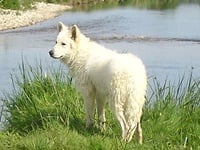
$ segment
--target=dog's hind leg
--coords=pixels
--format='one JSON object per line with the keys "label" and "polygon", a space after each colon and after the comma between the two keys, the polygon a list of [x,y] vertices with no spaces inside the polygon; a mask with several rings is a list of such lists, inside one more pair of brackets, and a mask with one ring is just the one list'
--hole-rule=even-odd
{"label": "dog's hind leg", "polygon": [[138,124],[133,122],[131,126],[130,125],[126,135],[126,142],[130,142],[136,129],[137,125]]}
{"label": "dog's hind leg", "polygon": [[117,110],[119,111],[115,111],[115,116],[116,118],[119,122],[121,127],[122,133],[122,140],[125,141],[126,141],[126,136],[128,131],[128,127],[124,114],[124,112],[122,111]]}
{"label": "dog's hind leg", "polygon": [[136,129],[137,129],[138,135],[138,140],[141,144],[142,138],[142,130],[140,124],[141,112],[142,112],[139,105],[138,104],[134,99],[130,99],[130,101],[126,107],[125,112],[125,117],[127,121],[128,127],[129,127],[128,131],[126,135],[126,141],[129,142],[130,142]]}
{"label": "dog's hind leg", "polygon": [[136,130],[138,143],[141,144],[143,143],[142,130],[140,121],[138,124],[137,122],[137,129]]}

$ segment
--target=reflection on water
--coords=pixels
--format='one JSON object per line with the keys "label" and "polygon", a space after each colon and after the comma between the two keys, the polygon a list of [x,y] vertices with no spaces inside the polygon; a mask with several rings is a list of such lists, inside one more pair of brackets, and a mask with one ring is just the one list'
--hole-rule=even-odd
{"label": "reflection on water", "polygon": [[130,52],[135,54],[142,58],[147,68],[149,78],[155,75],[158,79],[163,80],[167,77],[169,79],[174,81],[184,73],[190,72],[192,67],[195,75],[197,78],[199,76],[200,68],[200,64],[199,60],[200,56],[200,32],[199,28],[200,20],[200,9],[198,4],[186,4],[178,6],[175,10],[151,10],[131,8],[117,8],[105,10],[100,10],[88,12],[66,12],[62,15],[54,19],[50,20],[28,27],[8,31],[0,32],[0,91],[4,90],[8,91],[12,91],[12,84],[10,78],[10,74],[19,74],[19,70],[18,67],[22,60],[22,58],[31,65],[36,65],[36,60],[41,62],[44,66],[44,68],[48,66],[57,68],[60,64],[60,62],[49,57],[48,52],[54,45],[57,33],[56,28],[58,21],[62,21],[66,24],[78,24],[83,33],[99,43],[109,48],[122,52]]}

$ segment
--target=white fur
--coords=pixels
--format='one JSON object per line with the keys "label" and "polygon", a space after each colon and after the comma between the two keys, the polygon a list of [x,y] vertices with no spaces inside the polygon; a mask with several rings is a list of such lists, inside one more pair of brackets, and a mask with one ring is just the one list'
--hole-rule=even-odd
{"label": "white fur", "polygon": [[142,108],[145,102],[145,96],[146,92],[147,80],[145,68],[141,60],[137,57],[131,54],[120,54],[110,50],[92,41],[81,33],[78,27],[75,25],[71,27],[68,27],[61,23],[58,24],[59,33],[57,39],[57,43],[54,48],[54,49],[49,52],[52,57],[60,59],[64,63],[68,66],[71,74],[74,78],[78,89],[82,95],[84,99],[86,111],[86,127],[90,127],[94,122],[95,104],[95,99],[96,101],[97,111],[101,127],[103,130],[105,127],[105,115],[104,104],[106,99],[108,101],[113,113],[120,124],[122,131],[122,139],[128,142],[131,140],[133,135],[136,129],[138,135],[138,139],[139,143],[142,143],[142,132],[141,125],[140,121],[142,113]]}

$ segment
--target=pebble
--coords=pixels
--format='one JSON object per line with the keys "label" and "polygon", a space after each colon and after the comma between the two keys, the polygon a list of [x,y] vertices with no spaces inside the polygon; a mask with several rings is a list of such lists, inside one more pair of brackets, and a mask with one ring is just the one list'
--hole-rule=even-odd
{"label": "pebble", "polygon": [[71,9],[71,7],[67,5],[52,4],[41,2],[36,2],[33,7],[33,9],[24,11],[18,10],[10,10],[0,9],[0,32],[1,30],[14,29],[20,27],[36,24],[36,23],[58,16],[61,12],[66,10]]}

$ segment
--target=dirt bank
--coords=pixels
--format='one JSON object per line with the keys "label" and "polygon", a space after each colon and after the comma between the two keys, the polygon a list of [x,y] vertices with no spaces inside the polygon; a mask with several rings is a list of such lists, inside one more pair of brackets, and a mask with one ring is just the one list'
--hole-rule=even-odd
{"label": "dirt bank", "polygon": [[8,10],[0,9],[0,30],[13,29],[19,27],[31,25],[57,16],[63,11],[71,8],[70,6],[64,5],[52,4],[42,3],[38,3],[38,2],[34,4],[34,9],[29,10],[25,11]]}

